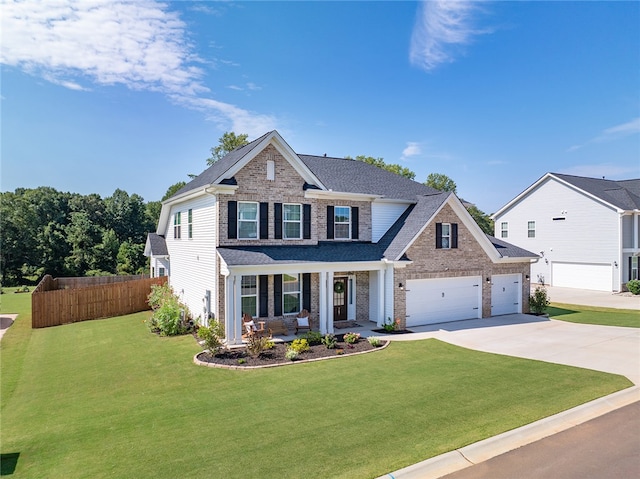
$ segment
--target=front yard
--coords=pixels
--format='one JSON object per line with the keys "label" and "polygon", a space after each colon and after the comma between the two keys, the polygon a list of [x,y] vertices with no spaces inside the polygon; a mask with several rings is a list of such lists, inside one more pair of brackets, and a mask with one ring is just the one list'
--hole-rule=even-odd
{"label": "front yard", "polygon": [[606,308],[591,306],[584,306],[570,305],[558,303],[551,303],[547,311],[551,318],[559,320],[578,323],[611,326],[631,327],[640,328],[640,312],[636,310],[630,310]]}
{"label": "front yard", "polygon": [[1,453],[15,465],[14,478],[91,478],[114,477],[165,478],[223,477],[227,478],[374,477],[522,425],[632,385],[626,378],[587,370],[471,351],[434,340],[393,343],[382,351],[328,361],[252,371],[236,371],[194,366],[191,359],[200,349],[192,337],[161,338],[149,333],[143,321],[150,313],[144,313],[31,331],[28,295],[2,295],[2,311],[22,313],[0,342],[2,353]]}

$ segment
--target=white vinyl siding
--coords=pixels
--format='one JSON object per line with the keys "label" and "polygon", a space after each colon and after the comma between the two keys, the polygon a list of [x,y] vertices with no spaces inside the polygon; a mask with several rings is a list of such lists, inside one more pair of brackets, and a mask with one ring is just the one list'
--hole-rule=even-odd
{"label": "white vinyl siding", "polygon": [[208,195],[178,205],[173,207],[171,214],[177,211],[184,211],[186,217],[186,212],[191,208],[193,223],[197,225],[197,234],[189,241],[177,241],[173,239],[173,224],[169,225],[167,240],[167,247],[170,259],[169,263],[177,266],[169,270],[170,278],[170,284],[175,292],[188,307],[192,316],[196,319],[200,317],[204,319],[204,298],[207,290],[212,291],[211,304],[214,309],[213,313],[218,314],[215,310],[217,302],[217,281],[216,274],[217,268],[216,245],[216,198]]}
{"label": "white vinyl siding", "polygon": [[[500,234],[500,224],[507,221],[510,226],[508,242],[537,254],[542,254],[542,258],[531,265],[531,282],[536,283],[544,280],[545,284],[552,284],[552,263],[603,264],[613,265],[614,261],[620,263],[621,227],[620,216],[614,209],[591,197],[550,177],[517,203],[495,218],[496,234]],[[535,221],[536,229],[535,238],[529,238],[527,225],[529,221]],[[618,291],[620,287],[620,277],[617,273],[612,284],[613,291]]]}
{"label": "white vinyl siding", "polygon": [[371,206],[372,216],[372,242],[378,242],[403,213],[409,205],[401,203],[373,202]]}

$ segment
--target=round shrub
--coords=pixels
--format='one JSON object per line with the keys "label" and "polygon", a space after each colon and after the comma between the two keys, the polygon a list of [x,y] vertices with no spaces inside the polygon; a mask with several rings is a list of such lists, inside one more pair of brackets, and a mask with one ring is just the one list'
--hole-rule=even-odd
{"label": "round shrub", "polygon": [[639,295],[640,293],[640,280],[629,280],[627,284],[627,288],[631,293],[635,295]]}

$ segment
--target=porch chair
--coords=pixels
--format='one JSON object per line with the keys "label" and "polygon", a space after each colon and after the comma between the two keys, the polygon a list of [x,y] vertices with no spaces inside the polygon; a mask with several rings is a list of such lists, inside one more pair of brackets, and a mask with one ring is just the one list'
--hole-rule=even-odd
{"label": "porch chair", "polygon": [[255,323],[252,316],[247,313],[243,313],[243,324],[244,332],[243,337],[248,338],[256,336],[257,337],[262,337],[266,332],[262,323],[261,328],[258,328]]}
{"label": "porch chair", "polygon": [[299,331],[312,331],[311,324],[311,320],[308,310],[304,309],[299,312],[294,321],[295,331],[296,336]]}

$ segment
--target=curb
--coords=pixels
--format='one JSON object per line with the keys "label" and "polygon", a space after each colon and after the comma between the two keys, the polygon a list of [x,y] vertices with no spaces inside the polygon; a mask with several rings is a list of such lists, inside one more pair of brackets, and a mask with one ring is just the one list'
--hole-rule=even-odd
{"label": "curb", "polygon": [[634,386],[604,397],[600,398],[521,427],[429,459],[379,477],[378,479],[436,479],[534,442],[570,428],[640,400],[640,386]]}

